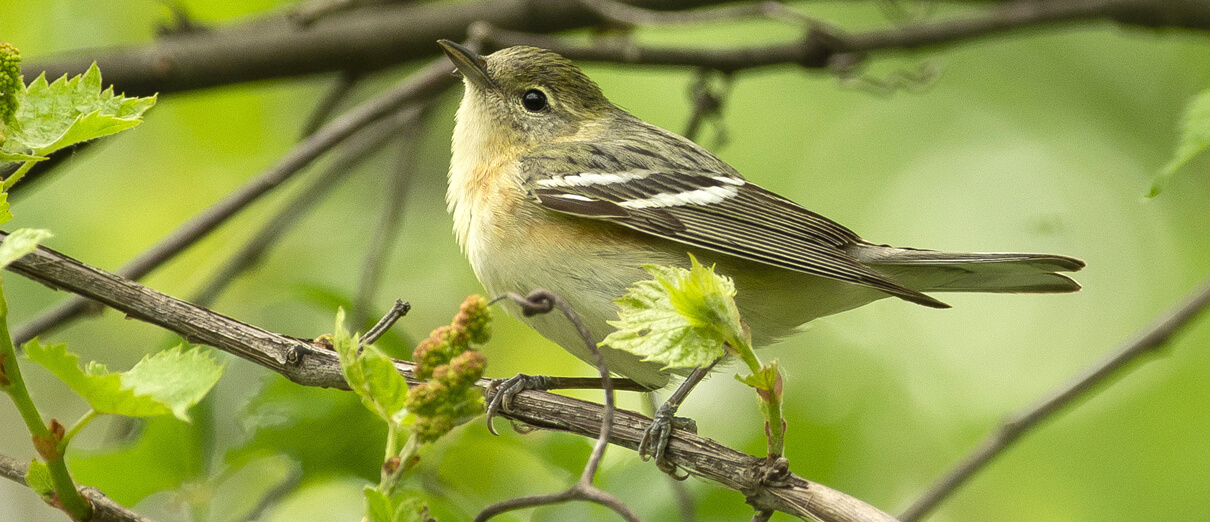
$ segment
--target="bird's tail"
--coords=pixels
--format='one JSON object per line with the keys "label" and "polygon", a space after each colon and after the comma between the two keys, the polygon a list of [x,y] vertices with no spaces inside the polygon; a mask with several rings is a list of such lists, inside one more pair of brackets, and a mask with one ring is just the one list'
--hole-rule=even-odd
{"label": "bird's tail", "polygon": [[859,260],[907,287],[923,292],[1051,293],[1065,293],[1078,291],[1082,287],[1074,279],[1057,272],[1073,272],[1081,270],[1086,264],[1081,260],[1061,255],[1022,253],[962,253],[903,248],[866,244],[859,244],[850,248],[849,253]]}

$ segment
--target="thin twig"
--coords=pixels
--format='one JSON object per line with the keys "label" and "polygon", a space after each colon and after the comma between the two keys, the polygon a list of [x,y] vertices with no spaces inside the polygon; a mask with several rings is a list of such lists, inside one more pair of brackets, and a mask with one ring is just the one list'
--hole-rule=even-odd
{"label": "thin twig", "polygon": [[1042,26],[1098,19],[1111,19],[1121,23],[1153,27],[1171,27],[1210,28],[1210,4],[1195,1],[1167,2],[1156,0],[1075,0],[1063,1],[1017,0],[949,19],[856,33],[850,33],[817,21],[807,20],[805,37],[787,43],[757,46],[707,49],[684,47],[650,47],[637,44],[628,38],[602,39],[591,45],[576,44],[557,37],[499,29],[485,23],[471,29],[484,37],[485,44],[494,47],[529,45],[547,48],[574,60],[635,64],[702,67],[727,72],[783,64],[795,64],[808,69],[825,69],[844,72],[860,64],[873,52],[935,48],[956,44],[971,43],[1007,32]]}
{"label": "thin twig", "polygon": [[715,22],[727,22],[764,17],[780,20],[789,20],[797,23],[801,20],[789,8],[777,1],[763,1],[691,10],[657,11],[634,6],[613,0],[580,0],[580,4],[607,20],[619,24],[632,26],[671,25],[682,25]]}
{"label": "thin twig", "polygon": [[302,483],[306,474],[302,471],[300,466],[291,470],[285,479],[272,487],[268,492],[264,493],[253,508],[246,512],[238,522],[253,522],[268,519],[264,515],[274,508],[286,497],[291,493],[297,490]]}
{"label": "thin twig", "polygon": [[724,84],[722,91],[717,93],[711,86],[712,71],[708,69],[699,69],[696,80],[691,88],[690,93],[694,106],[683,136],[697,142],[697,135],[704,121],[711,121],[715,123],[716,133],[715,139],[716,147],[725,144],[728,138],[725,126],[722,121],[721,113],[724,101],[730,90],[732,76],[724,74],[722,80]]}
{"label": "thin twig", "polygon": [[[444,58],[432,63],[397,86],[351,109],[322,127],[293,148],[272,167],[255,179],[193,217],[168,236],[119,269],[117,273],[129,279],[137,280],[176,256],[235,215],[294,175],[330,149],[364,128],[369,124],[396,111],[404,104],[432,96],[453,85],[454,79],[449,73],[448,63]],[[34,337],[73,320],[88,309],[89,303],[85,299],[71,298],[66,302],[39,316],[16,330],[13,341],[23,344]]]}
{"label": "thin twig", "polygon": [[409,303],[397,299],[391,308],[361,339],[361,344],[371,344],[375,342],[393,326],[396,321],[404,316],[410,311],[411,307]]}
{"label": "thin twig", "polygon": [[304,139],[318,130],[335,113],[336,109],[353,91],[362,77],[362,74],[351,71],[341,71],[336,79],[312,111],[306,122],[302,127],[301,138]]}
{"label": "thin twig", "polygon": [[171,16],[171,21],[158,23],[155,32],[160,41],[177,36],[207,31],[207,27],[198,23],[181,0],[158,0],[169,12]]}
{"label": "thin twig", "polygon": [[306,27],[323,17],[331,14],[351,9],[357,6],[357,0],[308,0],[297,3],[288,13],[287,18],[300,26]]}
{"label": "thin twig", "polygon": [[419,117],[418,124],[406,129],[400,139],[401,148],[392,173],[387,183],[382,210],[363,259],[357,291],[353,303],[352,323],[359,328],[363,325],[373,305],[385,268],[390,260],[392,250],[402,224],[406,199],[417,165],[420,135],[427,121],[428,110],[432,104],[425,104]]}
{"label": "thin twig", "polygon": [[1169,343],[1171,339],[1210,305],[1210,278],[1208,278],[1180,303],[1161,315],[1156,322],[1124,344],[1110,356],[1033,406],[1014,415],[995,432],[985,439],[976,449],[936,483],[901,515],[902,522],[914,522],[922,519],[959,488],[972,476],[1009,448],[1024,435],[1077,401],[1098,390],[1101,385],[1116,377],[1121,377],[1125,368]]}
{"label": "thin twig", "polygon": [[[93,513],[91,522],[153,522],[152,520],[122,506],[105,495],[100,490],[90,487],[80,487],[79,491],[89,502],[92,506]],[[28,468],[27,464],[7,455],[0,454],[0,475],[19,484],[26,485],[24,478]]]}
{"label": "thin twig", "polygon": [[303,27],[308,26],[327,16],[340,12],[372,6],[394,3],[407,3],[415,0],[308,0],[299,3],[287,13],[287,19]]}
{"label": "thin twig", "polygon": [[358,171],[357,167],[372,156],[378,149],[397,138],[401,131],[416,125],[420,109],[415,107],[409,107],[398,112],[395,116],[373,124],[374,129],[368,129],[362,135],[365,139],[351,141],[343,146],[339,155],[324,172],[300,190],[288,201],[219,268],[193,297],[191,301],[201,306],[209,306],[245,271],[256,265],[270,248],[278,243],[299,221],[328,196],[334,193],[337,186],[348,179],[348,175]]}
{"label": "thin twig", "polygon": [[666,66],[687,66],[710,69],[728,73],[774,65],[795,64],[808,68],[824,68],[829,66],[829,61],[836,53],[835,45],[810,38],[805,42],[798,40],[784,43],[753,46],[704,49],[697,47],[652,47],[638,44],[629,38],[601,38],[590,44],[576,43],[567,39],[540,34],[512,31],[493,26],[485,22],[479,22],[472,26],[471,33],[483,39],[485,47],[493,49],[524,45],[549,49],[571,60],[596,62]]}
{"label": "thin twig", "polygon": [[497,515],[519,509],[549,505],[577,500],[594,502],[609,508],[630,522],[639,522],[638,517],[622,502],[612,495],[596,487],[593,482],[601,460],[609,443],[616,409],[612,378],[595,340],[585,323],[570,305],[558,295],[548,290],[536,290],[525,296],[513,293],[504,294],[507,298],[521,306],[525,316],[548,313],[557,307],[573,325],[592,354],[599,374],[605,397],[601,420],[600,434],[580,477],[572,487],[560,493],[516,498],[489,505],[474,518],[476,522],[485,521]]}
{"label": "thin twig", "polygon": [[750,522],[768,522],[774,512],[765,510],[756,512]]}

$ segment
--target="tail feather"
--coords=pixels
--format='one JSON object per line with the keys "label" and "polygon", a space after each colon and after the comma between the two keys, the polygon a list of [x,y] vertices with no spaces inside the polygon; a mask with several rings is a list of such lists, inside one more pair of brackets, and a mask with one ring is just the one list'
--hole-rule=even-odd
{"label": "tail feather", "polygon": [[1081,287],[1075,280],[1058,272],[1075,272],[1085,267],[1083,260],[1060,255],[1021,253],[956,253],[863,244],[852,247],[849,253],[859,260],[910,288],[924,292],[1053,293],[1077,292]]}

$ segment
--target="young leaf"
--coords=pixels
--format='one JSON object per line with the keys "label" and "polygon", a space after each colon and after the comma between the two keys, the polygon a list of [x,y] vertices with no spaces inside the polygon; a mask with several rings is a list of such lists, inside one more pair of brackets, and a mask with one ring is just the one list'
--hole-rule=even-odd
{"label": "young leaf", "polygon": [[104,365],[91,361],[83,371],[79,366],[79,358],[76,354],[68,352],[63,344],[43,346],[35,339],[25,345],[26,357],[46,368],[85,399],[97,413],[142,417],[172,414],[184,421],[189,421],[186,411],[208,393],[221,375],[224,367],[214,362],[209,353],[194,349],[183,353],[180,346],[144,359],[128,372],[110,373]]}
{"label": "young leaf", "polygon": [[79,356],[66,350],[66,344],[44,346],[35,338],[24,346],[25,354],[28,359],[43,366],[88,402],[95,411],[104,414],[117,414],[137,417],[172,414],[172,410],[148,395],[138,395],[132,390],[123,388],[120,374],[108,372],[106,366],[91,361],[83,371],[79,365]]}
{"label": "young leaf", "polygon": [[216,362],[209,351],[196,347],[185,351],[182,344],[174,348],[144,358],[130,370],[121,374],[121,381],[124,388],[128,388],[138,395],[149,395],[170,409],[177,418],[189,422],[187,410],[202,400],[218,381],[225,369],[225,365]]}
{"label": "young leaf", "polygon": [[1148,197],[1153,197],[1159,194],[1171,180],[1175,173],[1191,160],[1210,146],[1210,89],[1206,89],[1194,97],[1186,107],[1182,123],[1180,144],[1169,163],[1164,167],[1154,181]]}
{"label": "young leaf", "polygon": [[[20,229],[8,235],[0,245],[0,268],[4,268],[18,259],[34,251],[40,242],[52,235],[49,231],[40,229]],[[0,220],[6,221],[12,217],[8,210],[6,195],[0,201]]]}
{"label": "young leaf", "polygon": [[53,498],[54,492],[54,487],[49,468],[42,462],[36,459],[32,459],[28,467],[24,478],[27,486],[45,500]]}
{"label": "young leaf", "polygon": [[406,414],[407,382],[398,372],[390,358],[373,345],[360,345],[358,336],[351,336],[344,326],[344,311],[340,309],[337,315],[334,333],[334,347],[338,354],[343,375],[353,391],[359,396],[366,407],[386,421],[395,425],[400,424]]}
{"label": "young leaf", "polygon": [[364,487],[365,503],[365,516],[368,522],[392,522],[394,511],[390,498],[385,494],[373,487],[368,485]]}
{"label": "young leaf", "polygon": [[0,224],[8,223],[13,217],[10,211],[10,205],[7,199],[7,193],[0,191]]}
{"label": "young leaf", "polygon": [[0,150],[0,162],[7,161],[15,162],[34,161],[40,161],[48,159],[47,157],[27,154],[16,152],[8,152]]}
{"label": "young leaf", "polygon": [[653,280],[640,281],[631,287],[627,295],[615,301],[619,308],[619,320],[608,322],[617,329],[600,344],[627,351],[664,364],[666,368],[693,368],[709,364],[723,355],[723,342],[747,340],[734,300],[735,290],[731,280],[702,265],[691,256],[691,269],[645,265],[645,269],[654,276]]}
{"label": "young leaf", "polygon": [[745,376],[736,375],[736,379],[745,384],[759,391],[769,393],[777,392],[780,393],[779,386],[780,379],[777,367],[777,362],[773,361],[752,374]]}
{"label": "young leaf", "polygon": [[366,519],[370,522],[425,522],[430,519],[426,515],[427,509],[420,499],[405,492],[389,496],[370,486],[366,486],[364,490],[366,502]]}
{"label": "young leaf", "polygon": [[95,63],[84,74],[68,79],[65,75],[49,85],[43,74],[17,94],[18,107],[13,117],[14,123],[8,129],[3,147],[8,152],[31,152],[41,156],[74,144],[122,131],[139,124],[143,113],[155,104],[156,97],[130,98],[114,94],[111,87],[102,91],[101,74]]}

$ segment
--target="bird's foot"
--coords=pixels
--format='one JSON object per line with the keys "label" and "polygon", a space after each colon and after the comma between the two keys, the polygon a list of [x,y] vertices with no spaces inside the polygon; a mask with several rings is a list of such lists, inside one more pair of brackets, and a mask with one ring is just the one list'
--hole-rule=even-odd
{"label": "bird's foot", "polygon": [[654,457],[657,466],[660,470],[670,474],[679,480],[683,480],[689,475],[679,476],[675,474],[677,466],[666,458],[666,452],[673,428],[681,429],[696,433],[697,429],[696,423],[692,419],[675,416],[677,408],[666,403],[659,407],[655,413],[652,423],[645,432],[638,449],[638,453],[643,460],[648,460]]}
{"label": "bird's foot", "polygon": [[542,376],[532,376],[524,374],[518,374],[510,379],[495,379],[484,391],[487,401],[485,412],[488,431],[494,435],[499,435],[493,425],[493,419],[501,411],[508,412],[513,398],[519,393],[526,390],[547,390],[551,387],[549,378]]}

